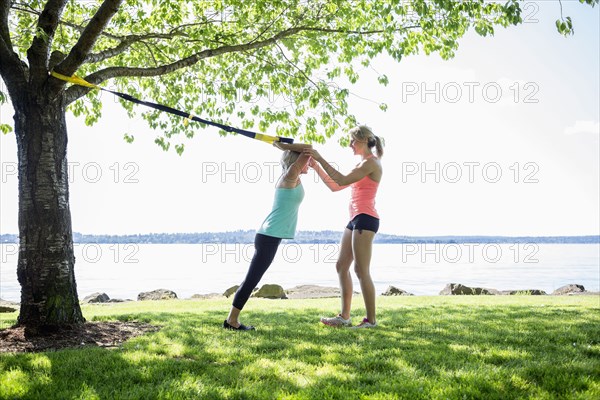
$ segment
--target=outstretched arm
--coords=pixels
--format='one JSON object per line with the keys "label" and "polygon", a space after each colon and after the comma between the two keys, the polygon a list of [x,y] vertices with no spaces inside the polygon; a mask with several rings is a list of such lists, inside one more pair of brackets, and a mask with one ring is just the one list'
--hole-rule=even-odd
{"label": "outstretched arm", "polygon": [[341,188],[351,185],[352,183],[356,182],[375,171],[376,165],[374,161],[370,159],[365,160],[362,162],[347,175],[341,173],[332,166],[314,149],[307,149],[302,153],[309,155],[321,165],[325,173]]}
{"label": "outstretched arm", "polygon": [[289,143],[279,142],[275,141],[277,142],[273,142],[273,146],[278,148],[283,151],[288,150],[297,152],[301,153],[306,149],[312,149],[312,145],[311,144],[299,143],[295,143],[291,144]]}
{"label": "outstretched arm", "polygon": [[309,156],[304,154],[300,154],[300,155],[292,165],[288,168],[284,177],[285,180],[295,182],[309,161]]}
{"label": "outstretched arm", "polygon": [[341,190],[348,186],[341,186],[336,183],[323,169],[318,162],[311,158],[310,165],[317,173],[327,187],[333,192]]}

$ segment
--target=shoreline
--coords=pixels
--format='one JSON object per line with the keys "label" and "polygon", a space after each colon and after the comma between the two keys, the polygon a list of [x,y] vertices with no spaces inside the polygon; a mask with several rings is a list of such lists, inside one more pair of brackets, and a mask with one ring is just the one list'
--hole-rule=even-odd
{"label": "shoreline", "polygon": [[[77,232],[73,233],[74,244],[253,244],[256,230],[239,230],[237,231],[180,233],[144,233],[116,235],[112,234],[84,234]],[[600,235],[523,235],[515,236],[493,235],[454,235],[414,236],[384,233],[380,232],[375,238],[374,244],[450,244],[454,245],[471,244],[600,244]],[[325,230],[321,231],[298,231],[294,240],[285,240],[285,243],[306,244],[333,244],[338,243],[343,232],[339,231]],[[0,234],[0,244],[19,244],[18,234]]]}
{"label": "shoreline", "polygon": [[[576,296],[600,296],[600,292],[586,290],[583,285],[575,284],[567,284],[550,293],[537,289],[515,290],[501,290],[486,288],[465,286],[459,283],[450,283],[436,295],[415,295],[392,285],[384,292],[377,294],[377,297],[390,297],[399,296],[422,297],[479,296],[550,296],[555,297]],[[174,291],[167,289],[157,289],[147,292],[138,293],[137,299],[124,299],[112,298],[105,292],[96,292],[80,298],[80,304],[103,304],[163,300],[196,300],[225,299],[231,297],[236,291],[238,286],[233,286],[222,293],[195,294],[189,297],[179,297]],[[264,284],[253,292],[252,298],[257,297],[271,299],[307,299],[340,298],[340,288],[317,285],[301,285],[286,289],[276,284]],[[14,312],[21,306],[19,302],[0,299],[0,312]],[[360,292],[355,291],[353,296],[359,296]]]}
{"label": "shoreline", "polygon": [[[445,288],[441,288],[435,292],[429,293],[414,293],[399,286],[391,285],[385,290],[376,291],[376,297],[402,296],[423,297],[466,296],[512,296],[516,295],[539,296],[568,296],[572,295],[595,296],[600,296],[600,291],[595,286],[593,289],[570,293],[555,293],[563,287],[577,284],[566,284],[555,289],[546,291],[533,286],[521,289],[506,289],[500,290],[488,287],[471,286],[458,284],[462,287],[473,289],[473,292],[463,293],[442,293],[450,283]],[[123,294],[112,297],[110,291],[102,290],[87,290],[79,295],[80,304],[88,303],[84,300],[90,296],[104,294],[107,298],[106,302],[119,302],[140,301],[136,297],[143,293],[147,293],[159,290],[167,290],[176,294],[172,299],[184,300],[226,298],[225,292],[192,292],[188,291],[183,295],[176,289],[160,289],[156,287],[147,289],[136,294],[124,295]],[[282,292],[286,294],[285,299],[311,299],[340,297],[340,291],[337,287],[314,284],[306,284],[288,288],[282,288]],[[4,305],[20,305],[20,286],[18,296],[0,297],[0,307]],[[361,295],[360,288],[355,284],[354,295]],[[387,293],[391,286],[400,293]],[[313,288],[306,291],[297,289],[303,286]],[[254,291],[265,285],[261,284]]]}

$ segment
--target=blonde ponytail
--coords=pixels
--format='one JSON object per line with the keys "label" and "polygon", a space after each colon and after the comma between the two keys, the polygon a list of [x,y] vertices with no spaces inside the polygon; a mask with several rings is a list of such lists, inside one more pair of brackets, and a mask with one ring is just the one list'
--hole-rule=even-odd
{"label": "blonde ponytail", "polygon": [[382,157],[384,152],[383,148],[385,144],[385,140],[383,138],[374,135],[375,139],[375,145],[378,159]]}
{"label": "blonde ponytail", "polygon": [[361,125],[353,128],[349,131],[350,135],[359,141],[367,143],[369,148],[375,147],[378,158],[382,157],[384,152],[383,149],[385,142],[383,139],[375,135],[369,127],[365,125]]}

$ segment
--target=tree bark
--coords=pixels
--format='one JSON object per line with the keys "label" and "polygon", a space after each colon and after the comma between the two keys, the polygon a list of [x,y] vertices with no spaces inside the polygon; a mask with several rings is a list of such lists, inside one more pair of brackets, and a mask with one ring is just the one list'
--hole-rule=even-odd
{"label": "tree bark", "polygon": [[35,92],[23,93],[17,98],[12,98],[15,109],[15,130],[18,152],[19,194],[19,226],[20,244],[17,273],[22,288],[20,314],[17,322],[36,332],[85,322],[79,305],[74,272],[75,259],[73,245],[69,197],[67,155],[67,132],[64,93],[51,95],[52,91],[42,89]]}

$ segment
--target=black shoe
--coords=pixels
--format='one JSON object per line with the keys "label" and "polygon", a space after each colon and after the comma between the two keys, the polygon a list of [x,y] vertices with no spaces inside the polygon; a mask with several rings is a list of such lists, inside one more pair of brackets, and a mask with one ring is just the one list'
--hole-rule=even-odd
{"label": "black shoe", "polygon": [[226,321],[228,320],[224,320],[223,324],[223,328],[225,329],[232,330],[238,330],[242,331],[255,330],[255,327],[253,326],[246,326],[242,324],[238,327],[237,328],[231,325]]}

